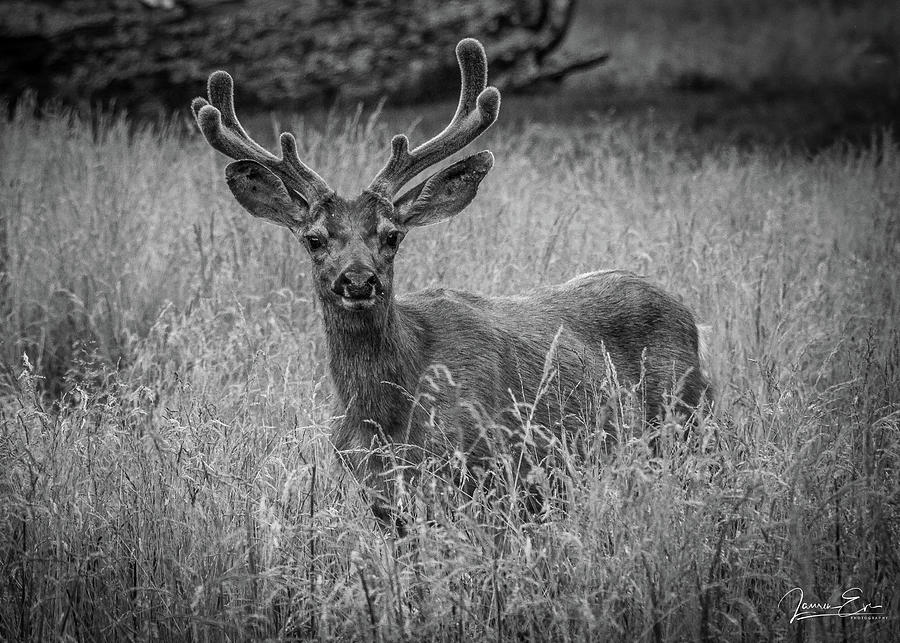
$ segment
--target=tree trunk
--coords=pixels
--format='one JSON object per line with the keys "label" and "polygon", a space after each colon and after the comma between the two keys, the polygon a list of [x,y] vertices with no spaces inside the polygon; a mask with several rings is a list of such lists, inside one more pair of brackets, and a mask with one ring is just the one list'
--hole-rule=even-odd
{"label": "tree trunk", "polygon": [[459,38],[472,35],[485,43],[491,67],[490,81],[503,89],[523,89],[543,80],[558,80],[571,71],[606,60],[605,51],[565,53],[557,51],[570,22],[575,0],[312,0],[301,3],[291,0],[0,0],[0,39],[7,54],[0,56],[0,92],[14,97],[30,86],[42,97],[57,96],[70,103],[115,101],[116,105],[143,112],[183,107],[191,97],[201,93],[209,72],[225,67],[237,78],[242,104],[293,109],[333,103],[336,99],[352,101],[389,97],[392,101],[407,103],[457,92],[458,72],[452,50]]}

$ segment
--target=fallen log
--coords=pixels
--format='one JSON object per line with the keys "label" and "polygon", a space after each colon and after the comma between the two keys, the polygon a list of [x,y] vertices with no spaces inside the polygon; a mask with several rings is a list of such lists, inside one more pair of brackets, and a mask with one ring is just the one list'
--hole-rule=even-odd
{"label": "fallen log", "polygon": [[41,97],[58,97],[69,103],[108,103],[129,108],[150,104],[155,108],[180,108],[199,91],[211,69],[228,68],[241,82],[241,103],[256,107],[328,105],[337,100],[352,101],[388,98],[394,102],[412,102],[451,95],[458,81],[455,59],[447,54],[461,36],[474,36],[484,43],[491,61],[491,79],[503,90],[523,90],[546,81],[558,81],[571,72],[604,62],[605,50],[565,52],[559,49],[571,22],[575,0],[419,0],[407,4],[390,0],[322,0],[300,3],[289,0],[0,0],[0,49],[0,94],[14,98],[30,87]]}

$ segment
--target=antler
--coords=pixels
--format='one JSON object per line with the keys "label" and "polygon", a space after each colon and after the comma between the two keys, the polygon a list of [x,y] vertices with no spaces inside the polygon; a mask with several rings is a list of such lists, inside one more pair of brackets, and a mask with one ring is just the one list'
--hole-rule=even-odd
{"label": "antler", "polygon": [[368,189],[391,199],[401,187],[426,168],[454,154],[476,138],[495,122],[499,113],[500,93],[495,87],[487,87],[487,61],[485,52],[480,42],[471,37],[458,42],[456,53],[461,73],[461,90],[457,110],[449,125],[439,134],[409,152],[409,139],[404,135],[397,135],[391,140],[392,152],[389,160],[372,181]]}
{"label": "antler", "polygon": [[332,190],[320,176],[301,161],[298,155],[296,140],[291,133],[282,133],[280,137],[282,157],[278,158],[250,138],[237,119],[233,99],[233,79],[226,71],[217,71],[210,75],[208,82],[209,102],[201,97],[194,98],[191,105],[195,118],[208,143],[216,150],[235,160],[253,160],[266,167],[282,179],[286,186],[297,192],[309,203],[330,194]]}

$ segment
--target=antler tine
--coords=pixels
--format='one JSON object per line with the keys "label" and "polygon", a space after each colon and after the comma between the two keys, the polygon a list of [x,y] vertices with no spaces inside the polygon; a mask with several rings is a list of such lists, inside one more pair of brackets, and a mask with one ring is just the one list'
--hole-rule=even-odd
{"label": "antler tine", "polygon": [[226,71],[217,71],[209,76],[208,87],[209,100],[198,97],[192,101],[191,107],[200,128],[209,144],[218,151],[235,160],[253,160],[265,166],[281,178],[287,186],[297,192],[308,201],[319,199],[332,191],[322,178],[299,159],[295,137],[289,133],[282,133],[280,137],[282,157],[278,158],[253,140],[246,132],[238,120],[234,107],[232,78]]}
{"label": "antler tine", "polygon": [[369,190],[380,193],[389,198],[393,197],[401,187],[426,168],[452,155],[474,140],[497,120],[500,104],[500,93],[495,87],[487,87],[487,58],[483,47],[480,42],[471,37],[458,42],[456,53],[461,75],[461,86],[459,102],[454,117],[444,130],[426,142],[409,152],[409,139],[404,135],[397,135],[391,140],[392,153],[388,162],[370,183]]}

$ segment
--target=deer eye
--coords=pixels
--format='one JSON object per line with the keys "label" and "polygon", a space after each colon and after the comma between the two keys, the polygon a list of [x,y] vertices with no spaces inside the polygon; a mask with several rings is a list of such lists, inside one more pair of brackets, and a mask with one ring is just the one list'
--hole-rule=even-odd
{"label": "deer eye", "polygon": [[396,249],[401,239],[400,232],[396,230],[392,230],[386,234],[384,243],[388,247],[392,249]]}
{"label": "deer eye", "polygon": [[305,236],[306,242],[310,251],[315,251],[325,247],[326,241],[324,237],[318,234],[309,234]]}

